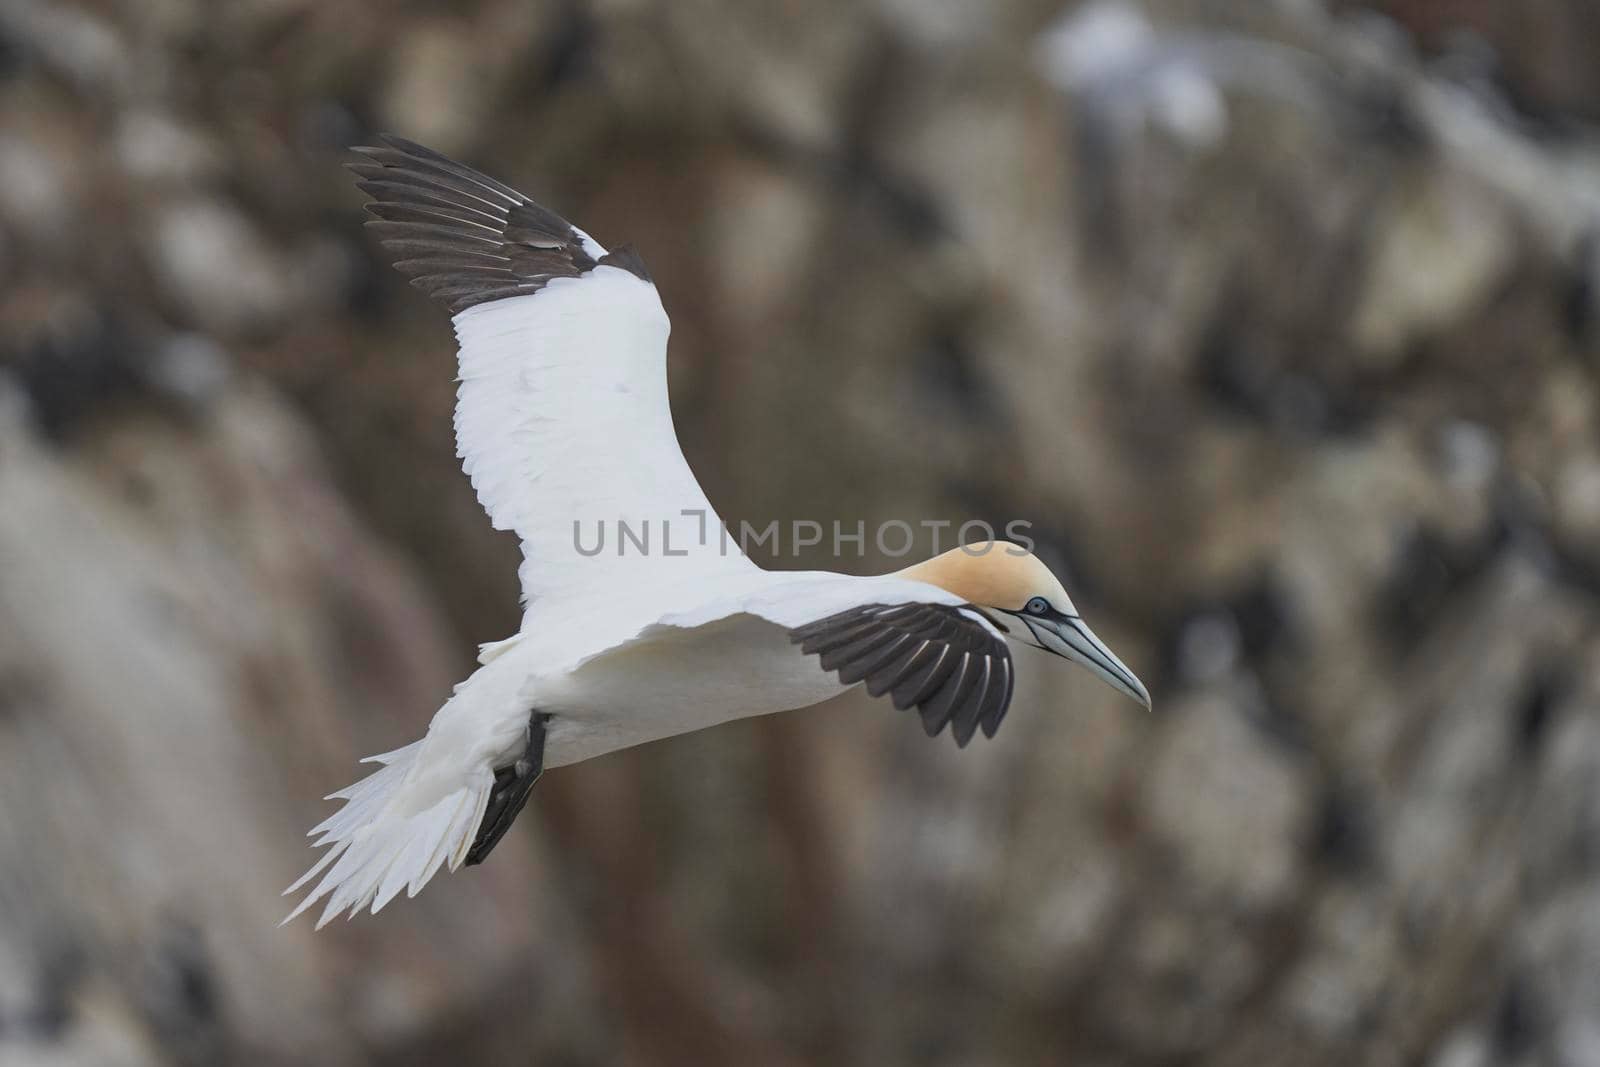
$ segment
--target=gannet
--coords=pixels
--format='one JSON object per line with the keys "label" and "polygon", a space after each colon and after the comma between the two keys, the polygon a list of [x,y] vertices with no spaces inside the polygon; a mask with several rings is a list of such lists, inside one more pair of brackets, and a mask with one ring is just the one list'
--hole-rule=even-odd
{"label": "gannet", "polygon": [[[366,760],[380,769],[330,797],[345,804],[308,834],[327,851],[285,894],[315,883],[284,923],[326,898],[318,929],[339,913],[381,909],[402,890],[415,895],[441,868],[480,863],[507,831],[543,770],[740,718],[810,706],[858,685],[902,710],[914,708],[930,738],[947,728],[962,747],[980,730],[991,738],[1007,712],[1015,682],[1010,644],[1026,645],[1074,661],[1148,707],[1147,689],[1083,621],[1059,580],[1032,554],[1004,540],[964,545],[898,572],[878,577],[763,570],[721,536],[721,522],[682,456],[669,411],[666,370],[669,321],[643,260],[628,246],[605,250],[591,236],[506,185],[410,141],[386,135],[350,166],[371,201],[369,226],[416,286],[448,304],[460,348],[455,426],[459,457],[494,527],[520,537],[524,616],[515,636],[481,647],[480,665],[438,710],[423,739]],[[578,542],[579,522],[609,522],[659,534],[653,550],[636,538],[594,553]]]}

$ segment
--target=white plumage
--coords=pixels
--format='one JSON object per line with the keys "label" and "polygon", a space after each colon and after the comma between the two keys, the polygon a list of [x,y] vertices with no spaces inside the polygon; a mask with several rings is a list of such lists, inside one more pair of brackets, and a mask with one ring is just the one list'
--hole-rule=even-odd
{"label": "white plumage", "polygon": [[[310,832],[323,857],[285,892],[312,887],[286,920],[324,901],[319,927],[340,913],[380,909],[399,893],[416,894],[440,869],[482,859],[508,825],[540,770],[737,718],[806,706],[858,684],[916,711],[930,736],[948,727],[961,745],[979,729],[992,735],[1009,705],[1013,676],[1007,637],[1083,662],[1115,686],[1149,703],[1138,681],[1082,623],[1060,583],[1033,557],[1006,545],[980,557],[955,551],[894,576],[862,578],[824,572],[772,573],[759,569],[720,536],[720,521],[682,457],[671,420],[666,377],[667,317],[640,260],[630,252],[609,253],[588,236],[508,187],[410,142],[387,138],[354,168],[373,197],[374,227],[415,283],[451,305],[461,355],[455,431],[462,463],[493,525],[521,538],[524,619],[517,635],[482,647],[479,669],[457,687],[419,741],[366,761],[382,765],[370,776],[329,796],[344,807]],[[649,551],[612,542],[596,555],[578,548],[601,526],[653,532]]]}
{"label": "white plumage", "polygon": [[[720,521],[681,455],[667,400],[666,355],[670,326],[655,286],[618,267],[600,265],[581,278],[555,278],[536,294],[477,305],[454,317],[460,353],[460,382],[455,422],[459,456],[495,528],[518,533],[525,558],[519,574],[528,608],[535,617],[575,596],[595,596],[605,587],[625,588],[668,563],[681,578],[751,567],[740,554],[722,555],[716,537],[699,544],[697,512],[714,532]],[[690,555],[666,557],[634,549],[619,556],[614,542],[620,523],[637,533],[649,529],[658,540],[668,521],[679,538],[672,548]],[[577,552],[575,537],[591,548],[602,523],[611,536],[604,551],[589,557]]]}

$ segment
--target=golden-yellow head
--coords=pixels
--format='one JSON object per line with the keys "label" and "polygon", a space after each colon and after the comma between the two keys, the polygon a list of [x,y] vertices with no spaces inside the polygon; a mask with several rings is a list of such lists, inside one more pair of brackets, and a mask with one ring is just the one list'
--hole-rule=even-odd
{"label": "golden-yellow head", "polygon": [[1010,542],[996,540],[971,544],[944,553],[900,572],[899,576],[932,584],[974,605],[1014,618],[1018,625],[1008,625],[1008,637],[1081,664],[1111,686],[1150,706],[1150,696],[1142,683],[1084,623],[1058,578],[1032,553]]}

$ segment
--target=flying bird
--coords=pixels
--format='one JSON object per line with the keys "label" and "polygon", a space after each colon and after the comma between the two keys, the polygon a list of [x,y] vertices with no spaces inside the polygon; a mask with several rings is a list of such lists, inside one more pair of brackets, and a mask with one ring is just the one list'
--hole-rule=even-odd
{"label": "flying bird", "polygon": [[[330,796],[344,806],[309,834],[327,851],[285,894],[311,888],[286,920],[325,900],[318,928],[340,913],[380,909],[402,891],[414,896],[440,869],[482,862],[510,827],[543,770],[743,717],[806,707],[858,686],[916,714],[929,737],[948,729],[962,747],[980,730],[992,738],[1007,711],[1015,684],[1010,645],[1026,645],[1072,660],[1149,707],[1145,686],[1085,624],[1059,580],[1036,557],[1005,541],[963,546],[891,575],[765,571],[717,535],[721,523],[683,457],[670,416],[665,369],[669,321],[643,260],[627,245],[609,251],[565,220],[495,179],[404,139],[385,135],[350,165],[371,201],[368,225],[414,284],[449,307],[460,349],[455,425],[459,457],[494,527],[519,536],[524,617],[516,635],[481,647],[478,668],[455,688],[419,741],[367,760],[379,770]],[[575,534],[578,521],[609,521],[638,531],[653,523],[699,534],[654,551],[583,551]]]}

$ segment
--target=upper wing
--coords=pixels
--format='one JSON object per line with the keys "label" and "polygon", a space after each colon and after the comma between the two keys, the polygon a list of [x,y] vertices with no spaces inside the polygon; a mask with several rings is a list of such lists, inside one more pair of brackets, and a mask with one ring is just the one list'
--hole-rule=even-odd
{"label": "upper wing", "polygon": [[518,574],[531,611],[541,598],[590,595],[749,564],[720,537],[720,522],[684,460],[670,419],[665,358],[670,324],[641,260],[627,247],[609,253],[584,232],[496,180],[403,139],[383,136],[384,146],[359,149],[366,161],[350,165],[373,200],[369,224],[412,282],[450,306],[460,349],[460,382],[455,422],[459,456],[495,528],[513,530],[520,536],[525,560]]}

